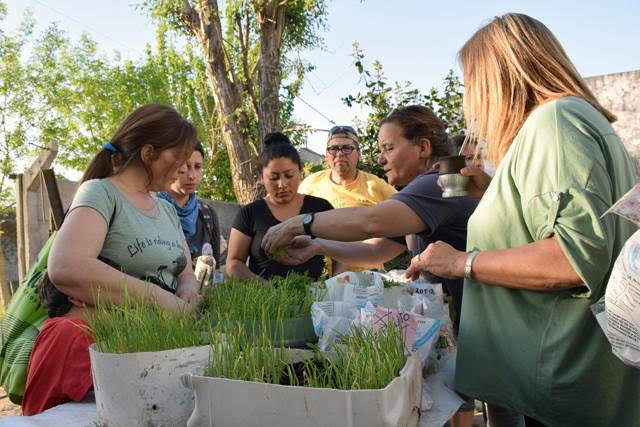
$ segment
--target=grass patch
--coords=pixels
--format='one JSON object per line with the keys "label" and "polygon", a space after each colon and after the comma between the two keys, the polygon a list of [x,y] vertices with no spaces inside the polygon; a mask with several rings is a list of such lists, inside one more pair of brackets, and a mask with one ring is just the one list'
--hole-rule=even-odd
{"label": "grass patch", "polygon": [[375,332],[365,329],[354,329],[350,335],[341,337],[341,343],[332,357],[327,357],[316,349],[313,357],[297,363],[290,363],[284,348],[276,345],[268,334],[264,333],[257,336],[249,344],[243,324],[236,324],[233,330],[225,329],[226,334],[218,327],[211,337],[212,345],[215,350],[210,353],[209,365],[205,372],[205,376],[278,384],[346,390],[377,389],[384,388],[397,376],[406,362],[405,348],[400,327],[390,323],[383,331]]}
{"label": "grass patch", "polygon": [[204,345],[208,344],[204,331],[208,330],[209,326],[195,314],[184,313],[176,314],[166,311],[154,302],[142,302],[125,297],[124,302],[117,306],[98,303],[94,314],[87,316],[87,322],[92,331],[98,350],[102,352],[119,354],[139,352],[158,351]]}
{"label": "grass patch", "polygon": [[291,273],[285,277],[275,277],[270,280],[269,285],[264,285],[256,281],[249,281],[237,279],[229,279],[217,286],[206,289],[203,295],[201,311],[206,314],[212,319],[251,320],[296,318],[310,316],[311,306],[316,299],[316,295],[311,289],[312,279],[305,275]]}

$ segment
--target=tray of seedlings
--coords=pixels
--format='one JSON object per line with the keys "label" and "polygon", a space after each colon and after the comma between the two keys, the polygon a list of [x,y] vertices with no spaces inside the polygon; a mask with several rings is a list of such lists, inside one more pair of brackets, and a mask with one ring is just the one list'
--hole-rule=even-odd
{"label": "tray of seedlings", "polygon": [[[223,323],[230,327],[238,323],[242,324],[244,333],[250,336],[258,335],[265,329],[276,342],[283,341],[285,346],[295,348],[306,348],[307,344],[317,342],[311,318],[311,306],[316,299],[320,297],[319,284],[313,284],[309,276],[292,273],[284,277],[273,277],[267,285],[254,281],[228,279],[215,287],[207,288],[204,293],[201,311],[213,326]],[[280,319],[282,328],[276,327],[276,319]]]}
{"label": "tray of seedlings", "polygon": [[203,373],[208,363],[210,347],[208,325],[194,314],[176,314],[165,311],[154,303],[133,301],[125,296],[125,303],[119,306],[107,306],[99,303],[94,314],[88,317],[87,321],[96,342],[90,346],[90,357],[98,419],[101,425],[118,426],[148,425],[159,426],[185,425],[194,407],[194,393],[181,384],[180,376],[185,373]]}
{"label": "tray of seedlings", "polygon": [[[208,366],[203,375],[186,374],[181,377],[184,385],[195,392],[195,409],[188,421],[187,426],[271,426],[275,427],[334,426],[417,426],[422,390],[421,365],[417,356],[406,352],[400,328],[393,323],[378,333],[365,329],[355,329],[347,336],[343,336],[334,353],[286,348],[280,343],[276,346],[270,333],[263,329],[249,340],[243,323],[237,323],[224,329],[218,324],[212,333],[212,345],[224,347],[224,351],[211,352]],[[282,328],[282,323],[276,319],[277,327]]]}

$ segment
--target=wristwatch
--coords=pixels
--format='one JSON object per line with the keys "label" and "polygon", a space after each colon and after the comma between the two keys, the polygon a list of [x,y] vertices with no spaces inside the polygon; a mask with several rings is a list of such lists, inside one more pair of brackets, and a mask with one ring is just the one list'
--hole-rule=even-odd
{"label": "wristwatch", "polygon": [[311,226],[314,220],[314,213],[305,213],[302,218],[303,227],[304,227],[305,234],[311,236],[312,238],[316,237],[312,234],[311,230]]}

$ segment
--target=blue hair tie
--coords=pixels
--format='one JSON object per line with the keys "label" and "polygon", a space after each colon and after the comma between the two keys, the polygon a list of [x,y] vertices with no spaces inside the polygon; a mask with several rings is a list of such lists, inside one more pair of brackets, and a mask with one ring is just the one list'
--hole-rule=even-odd
{"label": "blue hair tie", "polygon": [[113,145],[110,141],[108,141],[103,144],[103,149],[113,154],[118,152],[119,151],[117,147]]}

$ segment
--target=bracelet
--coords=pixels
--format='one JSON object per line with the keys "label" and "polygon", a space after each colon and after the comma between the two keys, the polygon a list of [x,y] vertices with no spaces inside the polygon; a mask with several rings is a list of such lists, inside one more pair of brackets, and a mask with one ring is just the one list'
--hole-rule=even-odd
{"label": "bracelet", "polygon": [[477,255],[480,252],[476,251],[471,251],[467,256],[464,267],[464,277],[467,279],[471,279],[472,273],[472,266],[474,259]]}

